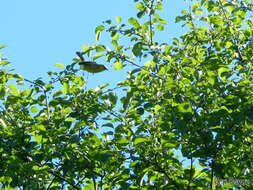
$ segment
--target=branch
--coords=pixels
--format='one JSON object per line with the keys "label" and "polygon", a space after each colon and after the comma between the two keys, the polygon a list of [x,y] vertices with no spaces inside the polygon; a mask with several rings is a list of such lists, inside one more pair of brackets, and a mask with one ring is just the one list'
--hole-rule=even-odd
{"label": "branch", "polygon": [[153,33],[152,28],[152,16],[151,11],[150,9],[149,20],[150,34],[150,45],[154,44],[153,43],[153,39],[152,34]]}
{"label": "branch", "polygon": [[192,177],[193,167],[193,159],[191,155],[191,161],[190,172],[190,176],[187,187],[187,190],[190,190],[190,186],[192,181]]}
{"label": "branch", "polygon": [[92,177],[93,182],[94,190],[98,190],[97,189],[96,181],[94,177]]}
{"label": "branch", "polygon": [[153,10],[154,0],[152,0],[150,5],[149,5],[144,1],[143,1],[146,6],[147,8],[148,6],[149,12],[149,23],[150,37],[150,47],[153,43],[153,32],[152,28],[153,28],[152,24],[152,20]]}
{"label": "branch", "polygon": [[3,113],[3,117],[10,123],[15,126],[19,126],[18,125],[16,122],[16,121],[12,116],[6,109],[1,106],[0,107],[2,110],[1,112]]}
{"label": "branch", "polygon": [[211,179],[210,186],[210,190],[213,190],[213,185],[214,171],[214,160],[212,160],[211,167]]}
{"label": "branch", "polygon": [[[241,51],[240,51],[238,43],[234,34],[232,33],[231,33],[233,38],[233,40],[232,38],[234,45],[235,43],[235,47],[238,54],[240,60],[243,61],[244,61]],[[229,20],[227,16],[226,17],[226,13],[225,11],[222,3],[221,0],[218,1],[221,6],[221,9],[222,13],[227,21],[228,26],[232,28],[233,28],[231,24],[230,25]]]}
{"label": "branch", "polygon": [[123,61],[127,62],[141,69],[143,69],[147,71],[148,71],[149,74],[153,76],[158,77],[158,78],[163,80],[165,79],[161,77],[155,73],[151,72],[144,67],[145,66],[140,66],[129,60],[125,58],[123,58]]}
{"label": "branch", "polygon": [[49,174],[50,173],[54,176],[66,182],[74,188],[74,189],[79,190],[81,189],[76,185],[72,183],[72,182],[60,175],[54,171],[53,170],[49,170]]}
{"label": "branch", "polygon": [[[180,189],[178,185],[168,174],[159,164],[157,161],[157,155],[155,155],[155,158],[153,164],[159,169],[157,171],[164,174],[169,181],[174,185],[176,190],[179,190]],[[144,161],[151,162],[149,161],[144,158],[146,160]]]}
{"label": "branch", "polygon": [[31,81],[27,79],[24,79],[24,81],[28,82],[35,85],[36,86],[37,86],[42,89],[45,97],[46,104],[48,115],[48,120],[50,117],[50,111],[48,99],[47,92],[45,87],[35,82]]}
{"label": "branch", "polygon": [[56,178],[56,176],[54,176],[54,177],[46,189],[46,190],[50,190],[50,188]]}

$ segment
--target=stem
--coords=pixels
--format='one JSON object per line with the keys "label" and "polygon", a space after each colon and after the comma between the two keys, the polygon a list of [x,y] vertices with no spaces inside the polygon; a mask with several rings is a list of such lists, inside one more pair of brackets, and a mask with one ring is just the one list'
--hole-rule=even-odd
{"label": "stem", "polygon": [[[240,60],[243,61],[244,61],[242,54],[239,48],[238,41],[237,41],[235,36],[232,32],[232,40],[235,45],[236,51],[238,54]],[[233,28],[229,22],[228,16],[227,18],[222,2],[220,1],[222,0],[219,0],[219,4],[221,5],[221,10],[224,16],[224,17],[227,21],[228,26],[232,28]]]}
{"label": "stem", "polygon": [[153,34],[152,27],[152,14],[151,13],[152,9],[151,8],[149,16],[149,20],[150,34],[150,43],[151,47],[153,43],[153,39],[152,32]]}
{"label": "stem", "polygon": [[54,171],[53,170],[49,170],[49,174],[50,173],[54,176],[66,182],[74,188],[74,189],[79,190],[81,189],[76,185],[72,183],[72,182],[60,175]]}
{"label": "stem", "polygon": [[192,181],[192,177],[193,167],[193,159],[191,155],[191,160],[190,173],[189,182],[188,180],[187,190],[190,190],[190,186]]}
{"label": "stem", "polygon": [[12,116],[6,109],[1,106],[0,107],[2,110],[1,112],[5,115],[3,115],[5,119],[13,125],[15,126],[19,126],[18,125],[16,122],[16,121]]}
{"label": "stem", "polygon": [[100,190],[103,190],[103,178],[105,177],[105,171],[103,172],[104,174],[102,177],[101,175],[100,186]]}
{"label": "stem", "polygon": [[123,61],[127,62],[141,69],[143,69],[147,71],[148,71],[150,75],[157,77],[160,79],[165,80],[163,78],[152,72],[149,72],[150,71],[144,68],[146,67],[140,66],[129,60],[125,58],[124,57]]}
{"label": "stem", "polygon": [[210,190],[214,189],[213,188],[213,184],[214,172],[214,160],[212,160],[211,167],[211,180],[210,184],[211,182],[210,186]]}
{"label": "stem", "polygon": [[96,181],[94,177],[92,177],[93,182],[94,190],[98,190],[97,189]]}
{"label": "stem", "polygon": [[27,79],[24,79],[24,81],[28,82],[35,85],[36,86],[37,86],[42,89],[45,97],[46,104],[48,116],[48,120],[50,117],[50,110],[49,105],[48,98],[47,94],[46,89],[45,87],[35,82],[31,81]]}
{"label": "stem", "polygon": [[[161,167],[157,161],[157,158],[155,154],[155,161],[154,159],[155,163],[154,163],[157,168],[158,168],[158,172],[159,172],[163,173],[170,182],[174,185],[176,190],[177,190],[181,189],[179,188],[177,183],[171,178],[165,170]],[[147,162],[149,162],[148,160]]]}
{"label": "stem", "polygon": [[152,20],[153,10],[154,0],[152,0],[150,5],[148,5],[144,0],[144,4],[145,4],[148,9],[149,7],[149,24],[150,38],[150,46],[152,46],[153,42],[153,33],[152,26],[153,28],[152,24]]}
{"label": "stem", "polygon": [[46,189],[46,190],[50,190],[50,188],[56,178],[56,176],[55,176],[50,183]]}

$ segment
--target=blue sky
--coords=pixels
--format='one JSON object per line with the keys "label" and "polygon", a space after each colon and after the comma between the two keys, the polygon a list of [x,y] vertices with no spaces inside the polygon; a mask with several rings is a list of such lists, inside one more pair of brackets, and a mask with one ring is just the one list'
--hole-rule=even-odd
{"label": "blue sky", "polygon": [[[136,17],[136,12],[134,0],[75,0],[71,1],[67,0],[7,0],[1,2],[1,18],[0,45],[7,45],[8,47],[2,51],[4,54],[12,63],[11,67],[17,70],[16,72],[31,80],[40,77],[46,77],[46,71],[56,71],[55,63],[62,63],[65,65],[71,64],[72,60],[75,56],[75,52],[80,49],[81,44],[95,44],[95,28],[105,20],[110,19],[114,20],[115,16],[121,16],[125,23],[129,17]],[[162,14],[169,24],[162,36],[167,44],[172,37],[181,35],[186,29],[181,28],[181,24],[174,25],[175,17],[180,14],[181,10],[187,8],[185,0],[164,0],[164,10]],[[114,83],[123,79],[125,74],[120,71],[115,71],[110,63],[102,63],[108,67],[109,71],[104,72],[94,75],[89,75],[89,86],[94,87],[101,84],[110,82]],[[88,76],[85,72],[84,76]]]}

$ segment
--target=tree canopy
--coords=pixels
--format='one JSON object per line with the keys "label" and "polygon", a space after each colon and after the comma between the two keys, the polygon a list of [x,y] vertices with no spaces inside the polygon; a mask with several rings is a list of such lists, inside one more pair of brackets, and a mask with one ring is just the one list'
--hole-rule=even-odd
{"label": "tree canopy", "polygon": [[[253,41],[252,2],[247,0],[193,0],[188,10],[183,10],[181,15],[176,17],[176,22],[187,28],[187,32],[178,38],[174,38],[172,42],[158,38],[161,31],[166,32],[167,20],[159,14],[166,2],[161,0],[135,0],[137,14],[130,18],[124,24],[119,16],[115,20],[107,20],[95,28],[96,43],[82,46],[82,54],[93,58],[94,61],[105,60],[105,64],[112,63],[117,71],[130,65],[135,68],[130,70],[125,79],[117,84],[116,88],[112,88],[106,84],[94,89],[86,89],[86,79],[79,73],[78,58],[74,58],[72,64],[66,66],[57,64],[62,70],[58,72],[48,71],[48,79],[29,80],[11,70],[7,59],[2,54],[0,62],[2,67],[0,74],[0,189],[79,189],[90,190],[131,189],[171,189],[176,190],[189,189],[224,189],[233,188],[251,189],[253,177],[253,94],[252,67]],[[110,44],[100,43],[101,32],[110,38]]]}

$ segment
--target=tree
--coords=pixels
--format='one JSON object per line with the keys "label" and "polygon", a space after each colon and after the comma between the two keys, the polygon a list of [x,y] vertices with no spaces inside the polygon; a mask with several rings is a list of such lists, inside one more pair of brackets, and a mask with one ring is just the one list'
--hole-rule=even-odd
{"label": "tree", "polygon": [[[224,0],[194,1],[188,10],[183,10],[181,15],[176,18],[176,22],[181,22],[188,27],[188,32],[179,38],[174,38],[172,43],[156,40],[157,35],[166,28],[167,21],[158,14],[163,8],[163,2],[159,0],[136,0],[137,17],[128,18],[128,24],[121,23],[121,18],[116,16],[116,24],[109,19],[95,29],[97,44],[83,47],[83,55],[92,55],[94,59],[103,58],[108,62],[114,63],[116,70],[131,65],[135,67],[115,89],[106,89],[106,84],[97,89],[85,90],[85,78],[76,74],[78,59],[73,59],[73,63],[65,67],[59,64],[64,69],[60,72],[48,72],[49,78],[47,82],[41,79],[31,81],[11,71],[1,69],[0,153],[0,181],[2,189],[161,189],[207,189],[240,187],[246,189],[252,188],[252,170],[253,115],[252,72],[252,28],[251,13],[253,5],[246,0],[234,1]],[[106,48],[110,45],[99,44],[100,34],[105,31],[111,36],[111,48]],[[1,58],[1,66],[9,65],[8,61]],[[189,160],[186,165],[182,159]]]}

